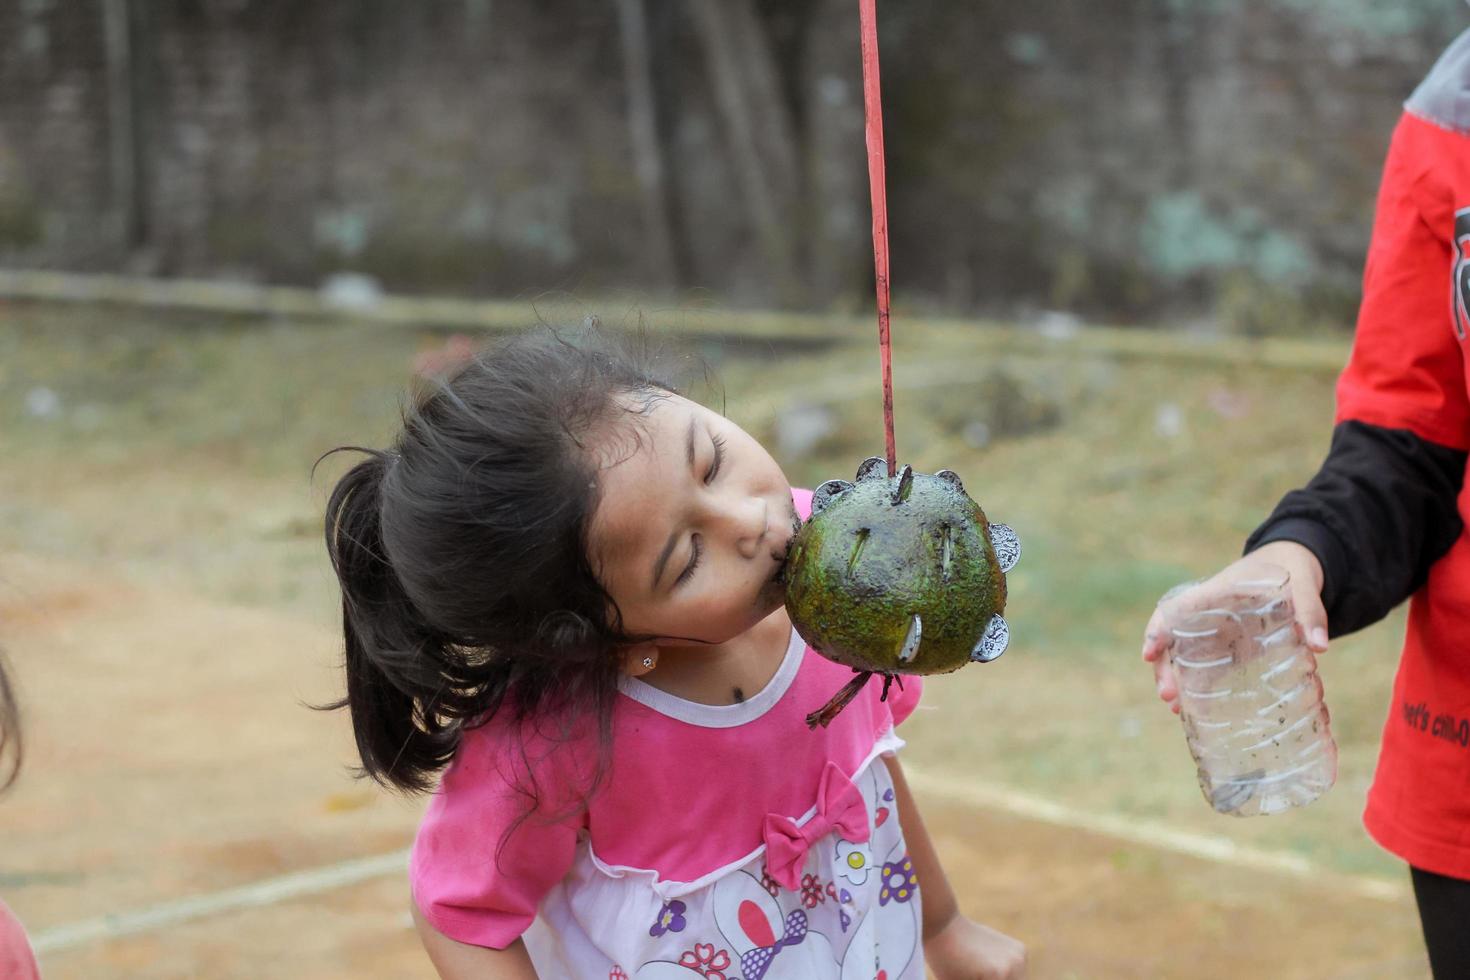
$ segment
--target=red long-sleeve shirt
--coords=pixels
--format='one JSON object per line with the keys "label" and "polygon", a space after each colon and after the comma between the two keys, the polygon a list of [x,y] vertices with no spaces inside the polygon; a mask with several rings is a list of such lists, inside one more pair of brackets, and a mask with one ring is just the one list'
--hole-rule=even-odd
{"label": "red long-sleeve shirt", "polygon": [[1248,550],[1281,538],[1305,543],[1322,561],[1326,580],[1324,597],[1334,635],[1368,625],[1412,593],[1407,634],[1364,820],[1371,836],[1417,868],[1470,880],[1470,533],[1470,490],[1464,486],[1466,451],[1470,449],[1470,100],[1470,38],[1468,31],[1450,49],[1409,103],[1393,137],[1380,190],[1353,352],[1337,386],[1337,426],[1329,456],[1308,487],[1290,494],[1246,545]]}

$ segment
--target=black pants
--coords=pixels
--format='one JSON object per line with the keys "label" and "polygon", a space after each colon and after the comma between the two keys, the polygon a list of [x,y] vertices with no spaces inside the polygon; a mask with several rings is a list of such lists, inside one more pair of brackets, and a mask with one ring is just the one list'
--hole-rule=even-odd
{"label": "black pants", "polygon": [[1411,867],[1413,885],[1433,975],[1438,980],[1459,980],[1470,977],[1470,881],[1446,877]]}

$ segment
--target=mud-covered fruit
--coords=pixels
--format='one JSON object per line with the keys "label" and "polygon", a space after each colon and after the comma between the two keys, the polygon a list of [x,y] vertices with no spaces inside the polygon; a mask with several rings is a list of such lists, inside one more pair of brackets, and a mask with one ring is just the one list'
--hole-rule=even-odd
{"label": "mud-covered fruit", "polygon": [[787,610],[801,635],[825,657],[859,671],[883,674],[932,674],[952,671],[970,662],[990,662],[1005,650],[1010,632],[1003,616],[1007,595],[1006,574],[1021,553],[1015,533],[1003,524],[990,524],[981,508],[967,495],[958,476],[944,469],[933,475],[915,473],[908,465],[889,478],[884,460],[874,457],[860,465],[855,482],[830,480],[815,491],[811,516],[795,537],[785,570]]}

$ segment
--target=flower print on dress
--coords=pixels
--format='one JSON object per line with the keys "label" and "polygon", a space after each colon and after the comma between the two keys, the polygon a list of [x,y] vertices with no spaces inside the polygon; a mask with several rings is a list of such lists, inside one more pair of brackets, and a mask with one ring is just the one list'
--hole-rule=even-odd
{"label": "flower print on dress", "polygon": [[894,796],[894,791],[890,788],[885,790],[882,796],[882,800],[877,806],[874,812],[874,827],[882,827],[893,814]]}
{"label": "flower print on dress", "polygon": [[768,868],[763,865],[761,873],[761,885],[773,898],[778,896],[781,886],[775,879],[770,876]]}
{"label": "flower print on dress", "polygon": [[801,883],[802,903],[807,909],[814,908],[819,904],[824,903],[826,899],[820,879],[815,874],[808,874],[803,877]]}
{"label": "flower print on dress", "polygon": [[868,845],[839,839],[835,844],[836,861],[839,876],[856,886],[864,885],[868,879],[873,863],[871,852]]}
{"label": "flower print on dress", "polygon": [[855,909],[852,893],[846,888],[837,889],[830,882],[827,887],[828,894],[832,897],[839,910],[839,923],[841,930],[845,935],[851,925],[852,917],[849,913],[849,909]]}
{"label": "flower print on dress", "polygon": [[826,936],[810,927],[806,911],[800,908],[784,913],[779,902],[762,887],[757,876],[751,872],[738,871],[721,877],[714,885],[712,901],[715,918],[738,975],[744,980],[764,980],[768,977],[812,978],[830,976],[831,964],[840,961]]}
{"label": "flower print on dress", "polygon": [[886,905],[890,900],[906,904],[918,890],[918,884],[909,855],[905,854],[899,861],[884,863],[881,872],[882,885],[879,897],[880,906]]}
{"label": "flower print on dress", "polygon": [[731,955],[726,949],[718,949],[712,944],[696,943],[692,950],[685,951],[678,960],[679,965],[693,971],[708,980],[727,980],[726,970],[731,966]]}
{"label": "flower print on dress", "polygon": [[628,980],[628,975],[620,966],[614,965],[610,970],[608,980]]}
{"label": "flower print on dress", "polygon": [[752,980],[762,980],[776,957],[784,948],[798,946],[804,942],[809,933],[809,923],[804,911],[798,909],[785,916],[783,934],[779,937],[773,937],[769,945],[761,946],[741,954],[741,968],[744,975]]}
{"label": "flower print on dress", "polygon": [[682,932],[686,926],[686,920],[684,914],[687,908],[684,902],[677,900],[673,900],[665,903],[661,909],[657,919],[648,932],[651,937],[660,937],[669,932]]}

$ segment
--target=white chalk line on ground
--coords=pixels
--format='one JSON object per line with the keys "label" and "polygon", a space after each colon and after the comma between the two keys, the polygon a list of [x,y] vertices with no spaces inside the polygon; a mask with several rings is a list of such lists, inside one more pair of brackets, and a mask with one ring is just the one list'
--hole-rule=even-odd
{"label": "white chalk line on ground", "polygon": [[121,937],[159,930],[209,916],[271,905],[386,876],[406,874],[409,851],[403,850],[387,854],[355,859],[324,867],[295,872],[243,886],[162,903],[136,911],[106,915],[42,931],[32,936],[32,947],[39,956]]}
{"label": "white chalk line on ground", "polygon": [[[1158,822],[1080,810],[1028,793],[905,766],[906,778],[920,796],[940,802],[965,805],[1113,838],[1189,857],[1310,880],[1359,897],[1394,902],[1408,900],[1408,886],[1378,878],[1343,874],[1320,868],[1299,855],[1246,847],[1224,837],[1182,831]],[[36,954],[53,953],[136,934],[152,932],[205,917],[271,905],[406,871],[408,852],[404,850],[288,874],[244,886],[157,904],[140,910],[107,915],[41,931],[31,938]]]}
{"label": "white chalk line on ground", "polygon": [[1052,800],[1000,786],[979,783],[956,776],[917,771],[905,765],[905,776],[916,791],[926,798],[962,804],[1119,839],[1194,858],[1313,880],[1359,897],[1396,902],[1410,898],[1408,885],[1376,877],[1346,874],[1325,869],[1297,854],[1248,847],[1222,836],[1183,831],[1163,823],[1109,813],[1094,813],[1065,806]]}

